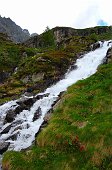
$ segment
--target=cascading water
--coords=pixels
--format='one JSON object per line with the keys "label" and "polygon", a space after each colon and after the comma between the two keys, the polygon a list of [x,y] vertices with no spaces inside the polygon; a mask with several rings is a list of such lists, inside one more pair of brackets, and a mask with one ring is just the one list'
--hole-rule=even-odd
{"label": "cascading water", "polygon": [[[97,67],[101,64],[105,56],[108,49],[111,44],[109,42],[109,46],[108,47],[108,42],[104,42],[102,46],[94,51],[92,51],[87,54],[82,57],[84,58],[77,59],[76,63],[77,69],[75,69],[71,71],[66,74],[64,79],[60,80],[59,82],[52,86],[46,89],[45,93],[41,93],[44,97],[36,101],[30,109],[31,110],[24,110],[19,114],[16,116],[10,129],[8,133],[4,134],[1,134],[0,139],[0,141],[5,141],[10,142],[9,150],[17,150],[19,151],[28,147],[31,145],[35,138],[35,135],[38,131],[40,127],[43,122],[43,119],[45,115],[51,108],[53,104],[57,99],[61,91],[66,91],[67,87],[68,87],[73,84],[79,80],[84,79],[95,73],[97,71]],[[4,125],[3,126],[4,119],[6,115],[6,111],[11,109],[12,108],[16,108],[18,104],[17,103],[18,99],[7,103],[1,106],[0,107],[0,125],[1,131],[11,124],[12,123],[8,123]],[[37,120],[33,121],[34,114],[40,106],[42,114]],[[17,138],[18,139],[14,140],[8,138],[16,133],[17,134]],[[15,122],[20,122],[19,124],[13,123]],[[45,97],[45,94],[49,94],[47,95]]]}

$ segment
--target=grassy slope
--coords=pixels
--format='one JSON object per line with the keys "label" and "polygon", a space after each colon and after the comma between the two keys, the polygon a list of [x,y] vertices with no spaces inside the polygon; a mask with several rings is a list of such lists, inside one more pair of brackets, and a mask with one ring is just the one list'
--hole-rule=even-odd
{"label": "grassy slope", "polygon": [[3,160],[3,170],[10,170],[91,170],[111,170],[112,168],[112,112],[112,63],[104,65],[99,68],[97,73],[85,80],[79,81],[74,85],[70,87],[63,97],[61,102],[57,109],[53,113],[50,121],[48,126],[40,133],[36,140],[36,146],[29,150],[25,152],[20,152],[20,153],[12,151],[5,153]]}
{"label": "grassy slope", "polygon": [[30,56],[31,56],[35,54],[35,53],[34,49],[25,47],[20,45],[18,45],[9,40],[7,36],[4,34],[0,33],[0,74],[3,71],[12,71],[16,66],[17,68],[17,66],[20,61],[22,57],[22,55],[25,51],[29,57]]}

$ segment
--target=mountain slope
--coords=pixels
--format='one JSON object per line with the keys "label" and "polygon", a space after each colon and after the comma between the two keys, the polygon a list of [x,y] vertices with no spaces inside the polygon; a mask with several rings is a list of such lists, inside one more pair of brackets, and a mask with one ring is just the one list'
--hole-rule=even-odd
{"label": "mountain slope", "polygon": [[13,22],[10,18],[7,18],[3,17],[3,19],[0,15],[0,33],[7,33],[7,34],[10,38],[12,40],[17,43],[23,42],[27,40],[28,38],[29,40],[30,35],[28,31],[29,30],[23,29],[19,26],[15,24],[17,23]]}

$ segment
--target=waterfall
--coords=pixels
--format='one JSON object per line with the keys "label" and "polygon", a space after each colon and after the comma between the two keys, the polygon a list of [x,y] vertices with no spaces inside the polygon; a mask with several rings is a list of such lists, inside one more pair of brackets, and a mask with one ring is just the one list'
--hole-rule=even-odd
{"label": "waterfall", "polygon": [[[24,110],[19,114],[17,114],[17,115],[12,123],[6,123],[4,126],[3,124],[6,114],[7,110],[14,109],[18,106],[17,101],[20,99],[12,101],[11,101],[0,106],[0,128],[1,128],[0,132],[1,132],[7,127],[12,124],[12,125],[8,133],[4,134],[1,134],[0,139],[0,141],[3,141],[10,142],[9,150],[15,150],[19,151],[26,148],[30,146],[35,139],[35,135],[38,131],[40,127],[44,120],[43,119],[45,115],[51,108],[54,102],[57,100],[60,93],[67,90],[68,87],[75,83],[79,80],[85,79],[90,76],[96,72],[98,67],[102,62],[106,55],[106,53],[108,49],[111,44],[110,43],[108,47],[108,42],[106,41],[107,42],[102,42],[102,46],[94,51],[92,51],[86,54],[81,58],[76,61],[75,65],[77,66],[75,70],[70,71],[65,74],[65,78],[61,80],[54,85],[46,89],[44,93],[40,93],[39,95],[43,95],[43,97],[35,102],[32,107],[28,110]],[[38,109],[39,107],[41,110],[41,115],[37,120],[33,121],[33,118],[35,113]],[[9,137],[15,134],[17,134],[17,136],[15,140],[14,140]],[[20,122],[17,125],[16,122]]]}

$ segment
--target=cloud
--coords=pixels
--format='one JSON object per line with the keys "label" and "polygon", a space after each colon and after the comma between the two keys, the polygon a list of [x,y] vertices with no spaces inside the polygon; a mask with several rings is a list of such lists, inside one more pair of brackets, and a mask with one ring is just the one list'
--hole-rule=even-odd
{"label": "cloud", "polygon": [[87,5],[85,9],[81,9],[83,10],[80,12],[79,18],[78,16],[74,23],[74,27],[81,28],[91,27],[95,26],[99,24],[100,25],[107,25],[107,23],[111,25],[112,23],[111,15],[111,11],[112,1],[110,0],[91,0],[85,5]]}
{"label": "cloud", "polygon": [[108,23],[101,19],[100,19],[97,24],[99,26],[107,26],[108,24]]}
{"label": "cloud", "polygon": [[111,14],[112,0],[46,0],[21,0],[17,1],[13,0],[1,0],[0,5],[0,11],[2,16],[10,17],[10,18],[23,28],[27,28],[32,34],[33,32],[42,33],[45,29],[47,25],[51,28],[52,28],[56,26],[68,26],[76,28],[80,28],[96,26],[97,25],[99,20],[101,19],[106,22],[110,25],[112,24]]}
{"label": "cloud", "polygon": [[74,24],[74,26],[76,26],[78,28],[82,28],[94,26],[96,24],[97,18],[99,18],[98,4],[96,2],[95,4],[91,3],[89,5],[88,3],[85,9],[81,11],[79,16],[76,20]]}

